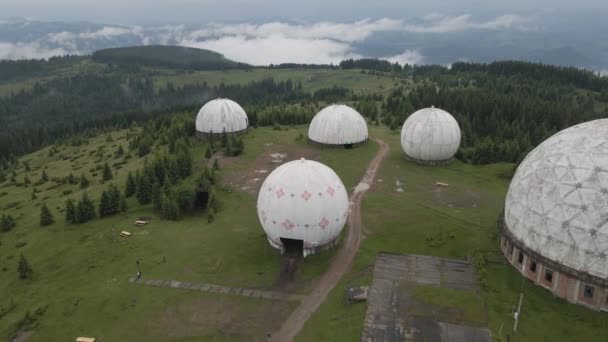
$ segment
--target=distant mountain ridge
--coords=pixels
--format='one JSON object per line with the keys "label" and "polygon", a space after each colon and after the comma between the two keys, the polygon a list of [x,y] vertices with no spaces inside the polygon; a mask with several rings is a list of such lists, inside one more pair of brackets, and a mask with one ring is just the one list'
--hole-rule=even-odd
{"label": "distant mountain ridge", "polygon": [[147,45],[145,46],[136,46],[104,49],[95,51],[92,55],[93,60],[100,63],[110,63],[122,65],[145,66],[155,66],[201,70],[213,70],[247,68],[251,67],[250,65],[233,61],[226,58],[221,54],[210,50],[178,46],[154,45]]}

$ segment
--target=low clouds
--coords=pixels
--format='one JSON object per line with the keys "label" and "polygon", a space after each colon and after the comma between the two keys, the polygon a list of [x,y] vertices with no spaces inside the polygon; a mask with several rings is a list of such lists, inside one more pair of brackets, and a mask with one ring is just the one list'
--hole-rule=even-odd
{"label": "low clouds", "polygon": [[[384,18],[380,19],[366,19],[348,23],[324,22],[305,24],[296,24],[281,22],[271,22],[260,24],[247,23],[226,25],[217,23],[193,27],[182,25],[149,27],[108,25],[86,30],[59,30],[35,36],[30,40],[16,43],[12,42],[0,42],[0,59],[41,58],[64,54],[85,54],[101,48],[135,45],[161,44],[166,45],[179,45],[209,49],[223,54],[230,59],[255,65],[263,65],[285,63],[337,63],[343,59],[364,57],[356,49],[357,44],[373,38],[375,34],[386,32],[446,34],[452,32],[468,30],[499,30],[521,28],[526,22],[526,18],[516,15],[503,15],[487,21],[476,21],[468,14],[456,16],[448,16],[440,14],[431,14],[421,18],[406,20]],[[419,49],[408,49],[399,54],[385,57],[393,62],[413,64],[421,64],[426,61]]]}
{"label": "low clouds", "polygon": [[182,45],[207,49],[220,52],[230,59],[256,65],[262,65],[286,63],[331,64],[335,64],[346,58],[361,57],[353,52],[351,46],[345,43],[327,39],[307,39],[291,38],[283,36],[275,36],[256,38],[249,38],[240,35],[238,36],[225,36],[220,38],[201,41],[182,41]]}
{"label": "low clouds", "polygon": [[402,27],[402,21],[393,19],[383,18],[384,19],[374,20],[366,19],[350,23],[344,23],[322,22],[305,25],[299,25],[280,22],[273,22],[256,25],[252,24],[223,25],[213,24],[208,28],[192,32],[190,36],[194,38],[205,38],[209,37],[230,35],[243,36],[250,38],[284,37],[286,38],[306,40],[319,39],[328,39],[350,43],[365,40],[373,34],[377,32],[390,31],[399,31]]}
{"label": "low clouds", "polygon": [[516,28],[521,29],[525,28],[523,25],[528,21],[527,18],[517,15],[511,14],[503,15],[487,21],[476,22],[472,20],[470,14],[465,14],[457,16],[448,16],[434,13],[423,17],[421,23],[409,24],[405,24],[402,28],[406,31],[420,33],[446,33],[469,30],[496,30]]}
{"label": "low clouds", "polygon": [[44,59],[56,56],[69,54],[67,50],[60,48],[50,48],[42,46],[39,42],[25,43],[14,43],[0,42],[0,60],[5,59],[9,59],[13,60],[18,59],[28,59],[35,58]]}
{"label": "low clouds", "polygon": [[402,65],[406,64],[413,65],[419,65],[424,63],[424,58],[418,50],[414,50],[410,49],[411,50],[407,50],[400,54],[392,56],[385,58],[389,61],[393,63],[398,63]]}

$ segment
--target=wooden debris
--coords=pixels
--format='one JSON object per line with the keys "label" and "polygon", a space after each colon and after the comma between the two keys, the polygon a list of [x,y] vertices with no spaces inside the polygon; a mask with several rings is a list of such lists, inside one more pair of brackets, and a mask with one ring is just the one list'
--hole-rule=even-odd
{"label": "wooden debris", "polygon": [[147,224],[149,222],[142,220],[138,220],[133,223],[137,226],[142,226]]}
{"label": "wooden debris", "polygon": [[449,187],[449,184],[448,183],[436,182],[435,186],[438,187],[447,187],[445,188]]}
{"label": "wooden debris", "polygon": [[131,233],[127,231],[121,231],[120,236],[123,237],[130,237],[131,235]]}
{"label": "wooden debris", "polygon": [[368,297],[369,287],[367,286],[360,286],[356,287],[351,287],[347,288],[346,293],[347,291],[347,298],[350,302],[365,301],[366,301]]}
{"label": "wooden debris", "polygon": [[76,340],[76,342],[95,342],[96,339],[93,337],[77,337]]}

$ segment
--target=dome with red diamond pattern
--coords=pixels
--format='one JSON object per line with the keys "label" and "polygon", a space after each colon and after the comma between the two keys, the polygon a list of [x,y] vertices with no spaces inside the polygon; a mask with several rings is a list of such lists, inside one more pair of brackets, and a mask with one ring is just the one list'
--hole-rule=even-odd
{"label": "dome with red diamond pattern", "polygon": [[326,165],[312,160],[301,159],[288,162],[280,166],[268,175],[259,192],[257,203],[257,209],[259,220],[267,236],[270,245],[284,252],[288,245],[300,245],[304,256],[315,253],[319,250],[333,245],[337,240],[347,220],[349,205],[348,195],[343,183],[335,172]]}

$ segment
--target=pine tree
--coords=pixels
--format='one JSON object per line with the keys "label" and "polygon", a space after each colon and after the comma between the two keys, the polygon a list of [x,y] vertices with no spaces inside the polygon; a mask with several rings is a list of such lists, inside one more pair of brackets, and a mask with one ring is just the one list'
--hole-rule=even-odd
{"label": "pine tree", "polygon": [[197,191],[206,192],[208,192],[211,187],[211,183],[204,172],[202,172],[197,181],[196,188],[197,186]]}
{"label": "pine tree", "polygon": [[152,200],[153,180],[153,176],[148,172],[144,172],[144,174],[140,176],[140,179],[137,185],[136,192],[136,197],[140,204],[149,204]]}
{"label": "pine tree", "polygon": [[104,190],[101,195],[100,201],[99,204],[99,216],[101,217],[105,217],[111,215],[110,203],[110,199],[108,194],[109,193]]}
{"label": "pine tree", "polygon": [[109,210],[111,215],[115,214],[119,212],[120,212],[121,200],[123,197],[121,193],[115,185],[111,184],[109,187],[108,191],[109,201]]}
{"label": "pine tree", "polygon": [[213,166],[212,167],[214,171],[219,171],[220,167],[219,164],[218,159],[215,159],[213,163]]}
{"label": "pine tree", "polygon": [[0,169],[0,183],[4,182],[5,180],[6,182],[6,175],[3,169],[1,167]]}
{"label": "pine tree", "polygon": [[73,200],[72,199],[68,199],[67,201],[66,199],[66,212],[65,210],[66,216],[66,222],[71,223],[77,223],[77,214],[75,205]]}
{"label": "pine tree", "polygon": [[206,159],[210,159],[212,156],[212,152],[210,147],[208,146],[205,152],[205,157]]}
{"label": "pine tree", "polygon": [[213,210],[216,214],[218,212],[219,206],[216,195],[215,190],[212,186],[209,191],[208,204],[208,206],[209,210]]}
{"label": "pine tree", "polygon": [[115,155],[117,158],[123,156],[124,154],[124,150],[121,144],[119,144],[118,148],[115,154]]}
{"label": "pine tree", "polygon": [[77,184],[78,182],[78,181],[75,176],[74,176],[72,172],[69,173],[71,174],[69,174],[67,179],[69,184]]}
{"label": "pine tree", "polygon": [[104,217],[116,214],[122,211],[123,212],[127,210],[127,207],[125,198],[115,185],[111,184],[106,191],[103,191],[100,201],[99,208],[99,213],[100,217]]}
{"label": "pine tree", "polygon": [[9,231],[13,229],[16,225],[16,224],[13,218],[10,214],[3,214],[0,220],[0,231],[8,232]]}
{"label": "pine tree", "polygon": [[180,180],[179,167],[176,158],[169,158],[167,161],[165,175],[167,175],[169,180],[171,184],[175,184]]}
{"label": "pine tree", "polygon": [[163,218],[170,220],[179,220],[179,207],[176,199],[173,192],[167,192],[161,196],[161,210]]}
{"label": "pine tree", "polygon": [[43,182],[47,182],[48,180],[48,176],[45,170],[43,170],[41,176],[41,181]]}
{"label": "pine tree", "polygon": [[35,187],[32,192],[31,199],[33,200],[37,199],[36,191]]}
{"label": "pine tree", "polygon": [[105,181],[111,180],[113,177],[112,171],[111,170],[107,162],[105,163],[104,163],[102,175],[102,180]]}
{"label": "pine tree", "polygon": [[125,197],[130,197],[134,195],[136,193],[137,189],[136,183],[132,173],[130,172],[129,171],[126,183],[125,192]]}
{"label": "pine tree", "polygon": [[24,255],[22,253],[18,264],[18,270],[19,278],[23,280],[26,279],[31,278],[33,274],[33,271]]}
{"label": "pine tree", "polygon": [[84,223],[91,220],[95,218],[95,207],[93,202],[89,199],[87,194],[85,192],[76,207],[76,217],[78,223]]}
{"label": "pine tree", "polygon": [[126,199],[124,196],[120,195],[119,208],[118,208],[120,212],[126,212],[128,209],[128,207]]}
{"label": "pine tree", "polygon": [[31,182],[27,174],[24,177],[24,183],[27,187]]}
{"label": "pine tree", "polygon": [[184,179],[192,174],[192,157],[188,147],[180,141],[180,144],[178,144],[176,154],[176,160],[178,168],[178,172],[180,179]]}
{"label": "pine tree", "polygon": [[154,182],[152,185],[151,190],[151,201],[153,204],[154,208],[158,210],[162,210],[163,200],[162,196],[163,194],[163,190],[161,186],[158,182]]}
{"label": "pine tree", "polygon": [[193,209],[194,203],[194,193],[191,189],[186,188],[179,190],[176,194],[177,201],[180,212],[189,212]]}
{"label": "pine tree", "polygon": [[40,226],[46,226],[50,225],[54,223],[53,217],[50,211],[46,205],[47,204],[43,202],[41,207],[40,216]]}
{"label": "pine tree", "polygon": [[83,189],[88,187],[89,186],[89,182],[87,178],[85,177],[84,173],[82,173],[80,179],[80,188]]}

